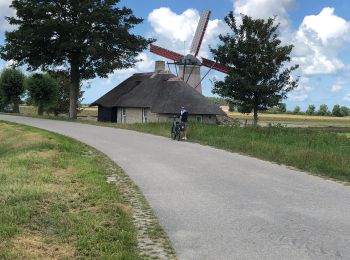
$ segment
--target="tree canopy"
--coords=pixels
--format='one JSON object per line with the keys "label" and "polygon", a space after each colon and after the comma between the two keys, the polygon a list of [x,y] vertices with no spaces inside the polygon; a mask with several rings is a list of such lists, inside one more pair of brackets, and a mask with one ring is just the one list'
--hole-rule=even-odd
{"label": "tree canopy", "polygon": [[312,104],[310,104],[307,109],[305,113],[308,115],[314,115],[315,113],[316,107]]}
{"label": "tree canopy", "polygon": [[64,0],[47,1],[39,0],[13,0],[11,5],[17,12],[17,16],[8,18],[10,24],[18,26],[14,31],[6,32],[5,45],[0,48],[1,58],[8,60],[14,60],[19,65],[26,64],[29,70],[35,70],[39,68],[44,71],[62,66],[66,68],[69,72],[72,84],[70,90],[70,117],[75,118],[77,113],[76,106],[79,93],[81,80],[97,77],[105,77],[114,70],[132,67],[137,61],[137,56],[139,52],[143,51],[152,40],[141,37],[130,32],[135,26],[144,20],[134,16],[130,8],[116,6],[121,0],[88,0],[84,1]]}
{"label": "tree canopy", "polygon": [[57,100],[58,88],[58,82],[48,74],[35,73],[29,77],[25,81],[25,85],[28,92],[30,98],[34,104],[38,106],[38,115],[43,115],[44,109],[53,104]]}
{"label": "tree canopy", "polygon": [[232,11],[224,18],[232,33],[218,36],[222,43],[216,48],[212,48],[211,51],[218,62],[230,67],[230,71],[223,81],[219,81],[215,82],[213,92],[234,103],[244,112],[254,112],[254,124],[257,125],[258,115],[258,111],[265,110],[279,104],[282,99],[285,99],[288,92],[297,87],[298,80],[292,78],[291,73],[298,68],[298,64],[287,68],[287,63],[291,61],[290,54],[294,45],[282,46],[281,41],[278,37],[278,30],[279,24],[275,25],[275,18],[270,18],[266,20],[260,19],[256,20],[246,15],[241,15],[242,23],[237,22]]}
{"label": "tree canopy", "polygon": [[12,68],[8,68],[3,70],[0,76],[0,94],[2,101],[1,100],[2,105],[12,104],[13,106],[13,112],[18,113],[19,113],[19,109],[20,97],[23,94],[24,90],[24,79],[25,77],[23,73],[16,69]]}

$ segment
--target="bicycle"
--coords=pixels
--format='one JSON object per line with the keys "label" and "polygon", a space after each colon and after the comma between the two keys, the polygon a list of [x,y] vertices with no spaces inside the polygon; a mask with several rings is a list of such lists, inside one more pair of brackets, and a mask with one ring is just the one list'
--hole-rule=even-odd
{"label": "bicycle", "polygon": [[178,117],[173,117],[173,123],[171,129],[171,139],[179,141],[181,140],[181,131],[182,133],[185,129],[185,125],[182,123],[181,123],[178,121],[177,120]]}

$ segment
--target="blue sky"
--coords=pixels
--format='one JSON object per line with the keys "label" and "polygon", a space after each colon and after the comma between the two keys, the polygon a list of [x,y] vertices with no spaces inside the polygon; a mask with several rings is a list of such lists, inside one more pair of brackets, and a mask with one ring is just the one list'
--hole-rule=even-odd
{"label": "blue sky", "polygon": [[[290,93],[286,101],[288,109],[292,109],[299,104],[304,111],[309,104],[319,105],[325,103],[331,109],[335,103],[350,107],[350,2],[346,0],[222,0],[218,1],[206,0],[147,0],[123,0],[119,3],[133,9],[136,16],[144,18],[144,23],[135,28],[133,32],[144,36],[156,38],[158,45],[183,53],[184,47],[189,48],[200,14],[203,10],[211,10],[212,12],[207,32],[201,49],[200,56],[211,58],[208,46],[215,46],[219,43],[218,34],[229,32],[223,21],[224,16],[230,11],[234,11],[237,16],[241,13],[247,14],[255,18],[266,18],[277,14],[280,25],[280,34],[284,44],[294,44],[295,48],[292,55],[294,63],[300,64],[300,68],[295,76],[300,76],[299,88]],[[135,72],[153,71],[154,60],[162,59],[146,51],[139,55],[143,61],[139,63],[132,69],[116,71],[106,79],[93,79],[89,81],[90,88],[86,90],[84,103],[90,103],[98,98]],[[0,44],[4,43],[4,31],[10,29],[3,18],[6,15],[11,15],[15,13],[7,7],[11,0],[0,0]],[[203,83],[203,95],[212,96],[210,79],[222,79],[224,75],[217,72],[211,72]],[[0,68],[6,66],[6,62],[0,59]],[[202,68],[202,75],[206,72],[206,68]]]}

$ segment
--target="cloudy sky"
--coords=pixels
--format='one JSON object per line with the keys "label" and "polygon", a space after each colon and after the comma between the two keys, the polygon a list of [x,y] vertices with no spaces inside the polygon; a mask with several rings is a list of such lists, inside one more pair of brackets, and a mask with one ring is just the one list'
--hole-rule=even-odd
{"label": "cloudy sky", "polygon": [[[140,34],[146,37],[152,37],[157,39],[157,44],[182,54],[189,49],[202,10],[211,10],[212,14],[199,56],[211,58],[208,45],[215,47],[219,43],[217,35],[229,32],[222,19],[232,10],[238,17],[240,13],[249,15],[255,18],[266,18],[277,15],[280,23],[280,36],[284,44],[293,44],[295,47],[292,54],[293,62],[299,64],[300,68],[295,75],[300,77],[299,87],[291,93],[286,101],[289,110],[300,104],[303,110],[310,104],[320,105],[326,103],[331,109],[335,103],[350,106],[350,2],[345,0],[198,0],[123,0],[119,3],[133,9],[136,16],[144,18],[144,23],[135,28],[134,33]],[[139,63],[133,68],[115,72],[106,79],[95,78],[89,82],[90,88],[86,90],[84,104],[95,100],[135,72],[153,71],[154,61],[161,58],[146,51],[139,55],[143,61]],[[0,45],[4,44],[4,30],[11,30],[3,17],[13,15],[14,11],[7,7],[11,0],[0,0]],[[224,75],[217,72],[210,72],[202,87],[204,96],[212,96],[210,78],[223,79]],[[7,62],[0,60],[0,68],[6,66]],[[202,75],[206,73],[207,69],[202,67]]]}

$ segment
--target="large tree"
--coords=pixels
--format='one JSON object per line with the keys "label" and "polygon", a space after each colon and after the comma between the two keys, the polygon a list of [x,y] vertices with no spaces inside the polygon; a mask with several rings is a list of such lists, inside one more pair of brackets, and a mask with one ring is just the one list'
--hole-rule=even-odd
{"label": "large tree", "polygon": [[38,106],[38,115],[43,115],[44,109],[49,107],[50,105],[54,104],[57,99],[58,91],[59,86],[57,81],[47,73],[45,74],[36,73],[28,77],[25,81],[25,85],[29,95],[30,100],[36,105]]}
{"label": "large tree", "polygon": [[69,68],[71,81],[70,96],[70,118],[77,118],[77,102],[80,89],[80,82],[85,79],[90,79],[97,76],[104,77],[115,70],[131,67],[137,62],[137,54],[145,49],[151,40],[133,34],[129,31],[144,20],[134,16],[132,10],[125,7],[121,8],[117,6],[120,0],[87,0],[83,1],[69,0],[13,0],[11,6],[17,11],[16,16],[8,18],[10,24],[17,26],[13,32],[6,32],[5,45],[0,48],[2,59],[16,61],[19,65],[26,64],[29,70],[47,70],[63,66]]}
{"label": "large tree", "polygon": [[[50,105],[46,111],[49,113],[53,113],[56,117],[60,114],[67,114],[69,111],[70,97],[69,93],[71,84],[69,76],[69,73],[68,73],[64,71],[52,71],[48,74],[52,77],[58,82],[58,91],[55,102],[51,105]],[[79,107],[84,91],[80,90],[79,94],[78,95],[78,102],[77,107]]]}
{"label": "large tree", "polygon": [[287,63],[291,60],[290,55],[293,45],[282,46],[281,41],[278,37],[278,31],[279,25],[275,23],[275,18],[270,18],[266,20],[260,19],[254,19],[245,15],[241,15],[242,21],[238,21],[231,11],[228,16],[225,17],[225,21],[232,32],[228,34],[219,36],[222,43],[216,48],[211,50],[216,60],[221,63],[231,68],[224,80],[215,82],[213,92],[243,108],[244,112],[250,111],[254,111],[254,124],[256,127],[258,120],[258,111],[265,110],[279,104],[286,96],[288,92],[297,87],[298,81],[291,78],[291,73],[298,68],[298,64],[287,68]]}
{"label": "large tree", "polygon": [[0,94],[2,101],[1,100],[2,105],[12,104],[13,106],[13,112],[18,113],[19,113],[19,106],[21,99],[21,95],[23,94],[24,90],[24,79],[25,77],[23,73],[16,69],[12,68],[8,68],[3,70],[0,76],[0,90],[1,94]]}

